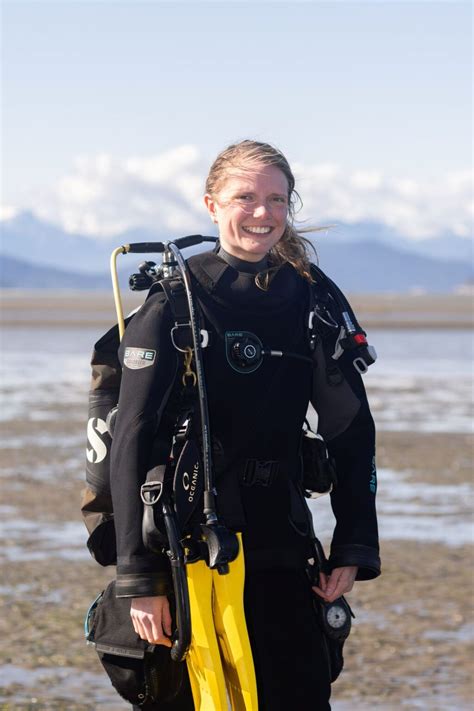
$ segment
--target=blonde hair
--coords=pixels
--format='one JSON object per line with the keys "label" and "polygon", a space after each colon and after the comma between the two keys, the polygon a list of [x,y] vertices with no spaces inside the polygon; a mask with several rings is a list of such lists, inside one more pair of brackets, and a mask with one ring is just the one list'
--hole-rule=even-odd
{"label": "blonde hair", "polygon": [[298,272],[302,277],[311,282],[310,261],[311,252],[317,260],[316,250],[313,245],[303,234],[328,228],[322,227],[318,228],[308,227],[300,229],[295,228],[295,219],[296,207],[302,205],[302,201],[295,188],[295,179],[288,162],[282,152],[270,144],[246,139],[238,143],[230,145],[219,154],[211,166],[206,183],[206,192],[215,199],[230,175],[240,172],[252,171],[255,167],[263,165],[271,165],[279,168],[286,178],[288,183],[288,215],[286,228],[282,236],[276,245],[269,251],[270,268],[262,273],[264,285],[261,283],[262,288],[267,288],[272,276],[284,263],[289,262]]}

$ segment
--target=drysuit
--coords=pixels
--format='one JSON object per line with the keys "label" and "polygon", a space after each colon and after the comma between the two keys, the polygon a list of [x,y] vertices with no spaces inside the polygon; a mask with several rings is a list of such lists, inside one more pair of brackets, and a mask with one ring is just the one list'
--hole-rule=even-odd
{"label": "drysuit", "polygon": [[[187,259],[202,322],[210,334],[210,342],[203,354],[212,433],[219,519],[233,530],[242,531],[246,563],[245,610],[258,687],[259,708],[263,711],[329,709],[329,675],[305,569],[310,550],[308,525],[299,491],[301,430],[310,400],[318,414],[318,427],[336,464],[338,484],[330,496],[336,522],[329,560],[330,568],[358,565],[358,579],[370,579],[380,574],[374,480],[375,432],[362,380],[346,353],[328,371],[328,357],[334,344],[319,338],[315,352],[310,352],[307,329],[309,284],[287,263],[275,273],[266,291],[258,287],[251,266],[209,251]],[[111,456],[111,482],[117,543],[117,595],[132,597],[167,594],[171,591],[167,559],[144,549],[141,530],[142,504],[139,491],[149,469],[168,460],[174,423],[166,408],[181,369],[182,356],[174,347],[170,335],[174,324],[169,304],[160,291],[152,293],[127,327],[120,351],[123,375]],[[232,359],[232,334],[243,332],[257,336],[264,348],[294,355],[287,357],[263,356],[260,366],[251,372],[241,372]]]}

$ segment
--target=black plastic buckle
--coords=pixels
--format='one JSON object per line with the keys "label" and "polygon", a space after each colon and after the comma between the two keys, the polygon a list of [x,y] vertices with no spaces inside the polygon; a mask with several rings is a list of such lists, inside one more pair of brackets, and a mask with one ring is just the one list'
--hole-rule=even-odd
{"label": "black plastic buckle", "polygon": [[242,478],[242,483],[246,486],[260,485],[261,486],[270,486],[274,477],[277,473],[279,468],[279,461],[274,461],[248,459],[245,468]]}
{"label": "black plastic buckle", "polygon": [[175,441],[180,445],[184,444],[190,437],[191,428],[192,426],[191,413],[187,413],[184,420],[180,422],[174,435]]}

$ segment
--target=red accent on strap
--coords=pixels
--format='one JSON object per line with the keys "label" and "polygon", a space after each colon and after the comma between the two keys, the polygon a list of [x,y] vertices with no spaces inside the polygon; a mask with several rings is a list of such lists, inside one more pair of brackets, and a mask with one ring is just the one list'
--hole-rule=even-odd
{"label": "red accent on strap", "polygon": [[367,341],[365,335],[361,333],[354,335],[354,341],[358,344],[367,344]]}

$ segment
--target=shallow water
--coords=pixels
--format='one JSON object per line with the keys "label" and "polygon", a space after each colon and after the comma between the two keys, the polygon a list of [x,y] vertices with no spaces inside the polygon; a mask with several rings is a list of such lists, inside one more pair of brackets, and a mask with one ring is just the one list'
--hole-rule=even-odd
{"label": "shallow water", "polygon": [[[443,545],[456,546],[473,542],[474,532],[472,517],[472,509],[474,488],[469,484],[443,485],[424,483],[422,484],[412,481],[410,472],[403,472],[380,468],[378,472],[378,483],[377,506],[380,540],[413,540],[439,543]],[[325,541],[330,541],[335,521],[330,506],[329,497],[325,496],[315,500],[308,500],[312,511],[316,533]]]}
{"label": "shallow water", "polygon": [[[3,477],[15,477],[15,486],[21,486],[22,479],[42,481],[83,480],[84,423],[86,416],[90,350],[101,334],[99,327],[78,327],[63,329],[35,329],[32,344],[32,330],[8,327],[3,329],[0,381],[0,394],[3,405],[0,409],[4,432],[0,444],[5,453],[15,451],[20,455],[3,467]],[[379,359],[364,377],[378,428],[418,431],[471,431],[472,337],[471,331],[411,330],[373,330],[369,339],[378,349]],[[469,511],[473,490],[466,484],[449,487],[432,484],[418,485],[411,481],[409,472],[396,472],[386,469],[379,472],[378,506],[381,538],[403,540],[410,538],[456,545],[472,541],[472,527]],[[16,545],[8,545],[3,553],[9,558],[26,559],[66,551],[68,556],[88,556],[84,549],[85,533],[80,522],[61,524],[24,521],[19,525],[16,512],[5,513],[0,532],[7,537],[13,530]],[[310,504],[316,516],[316,529],[323,538],[328,538],[334,523],[327,496]],[[21,452],[37,451],[34,467],[22,461]]]}
{"label": "shallow water", "polygon": [[369,334],[370,341],[376,348],[379,358],[364,377],[378,429],[418,431],[423,432],[472,432],[473,398],[473,335],[471,331],[447,331],[435,330],[401,330],[397,331],[375,330]]}
{"label": "shallow water", "polygon": [[[427,432],[472,432],[473,410],[473,336],[470,330],[389,330],[373,329],[369,335],[370,341],[376,348],[379,358],[364,377],[376,423],[379,429]],[[3,327],[2,332],[2,354],[0,364],[0,418],[5,422],[15,419],[25,419],[29,421],[59,421],[65,416],[64,405],[68,406],[68,418],[83,422],[90,374],[89,363],[93,343],[102,335],[98,327],[84,327],[57,329],[30,329]]]}

